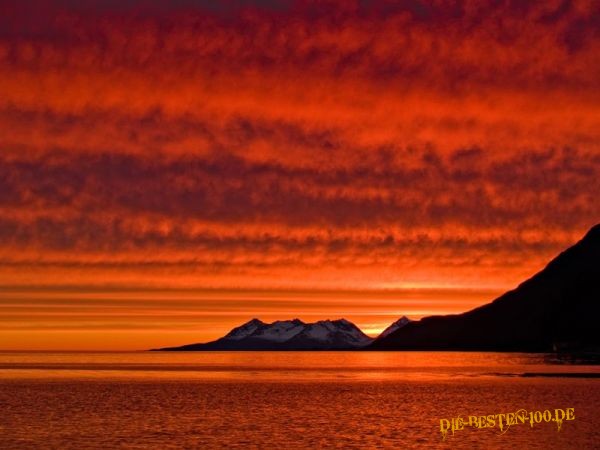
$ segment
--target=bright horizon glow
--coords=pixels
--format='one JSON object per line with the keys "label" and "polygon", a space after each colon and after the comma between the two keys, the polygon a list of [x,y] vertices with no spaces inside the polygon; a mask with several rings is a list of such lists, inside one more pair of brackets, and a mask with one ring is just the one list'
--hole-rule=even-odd
{"label": "bright horizon glow", "polygon": [[[80,289],[31,291],[26,288],[12,287],[5,295],[2,306],[3,314],[0,318],[0,350],[138,350],[212,340],[221,337],[234,327],[255,317],[267,322],[297,318],[309,323],[319,320],[345,318],[353,322],[367,334],[374,337],[403,314],[415,320],[431,314],[460,313],[489,300],[499,292],[491,290],[456,289],[424,289],[349,291],[334,291],[318,290],[294,291],[268,290],[264,291],[224,290],[163,289],[142,291],[117,289],[85,291]],[[133,342],[127,342],[128,338],[134,337]]]}

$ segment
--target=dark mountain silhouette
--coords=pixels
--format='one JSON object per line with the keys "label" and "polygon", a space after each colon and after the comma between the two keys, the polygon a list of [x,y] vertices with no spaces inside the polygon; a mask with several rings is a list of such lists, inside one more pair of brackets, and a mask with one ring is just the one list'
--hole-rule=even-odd
{"label": "dark mountain silhouette", "polygon": [[580,350],[600,348],[600,328],[598,324],[600,299],[600,223],[591,229],[582,240],[556,257],[540,272],[511,291],[506,293],[491,303],[462,314],[446,316],[434,316],[410,323],[384,337],[378,338],[367,348],[371,350],[476,350],[499,351],[525,351]]}
{"label": "dark mountain silhouette", "polygon": [[370,343],[373,339],[366,335],[354,324],[344,319],[319,321],[314,323],[305,323],[298,319],[286,321],[278,321],[268,324],[257,319],[253,319],[248,322],[232,330],[222,338],[211,342],[186,345],[178,347],[164,348],[158,350],[171,351],[229,350],[346,350],[362,348]]}
{"label": "dark mountain silhouette", "polygon": [[382,339],[387,336],[411,322],[411,320],[405,316],[402,316],[402,317],[391,324],[382,332],[379,335],[376,339]]}

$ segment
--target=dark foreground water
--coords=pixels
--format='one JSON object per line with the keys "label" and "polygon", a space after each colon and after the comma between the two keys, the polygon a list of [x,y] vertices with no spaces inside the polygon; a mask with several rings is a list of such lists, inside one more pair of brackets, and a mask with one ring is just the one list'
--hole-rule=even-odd
{"label": "dark foreground water", "polygon": [[[566,448],[591,449],[600,447],[600,367],[592,364],[570,364],[547,355],[413,352],[374,353],[354,352],[206,353],[0,353],[0,449],[41,448],[72,449],[99,448],[258,448],[288,449],[303,448]],[[466,427],[442,440],[439,419],[512,413],[522,409],[530,412],[549,410],[553,415],[550,421],[518,424],[502,431],[498,426],[483,428]],[[559,432],[554,409],[574,408],[574,420],[563,421]]]}

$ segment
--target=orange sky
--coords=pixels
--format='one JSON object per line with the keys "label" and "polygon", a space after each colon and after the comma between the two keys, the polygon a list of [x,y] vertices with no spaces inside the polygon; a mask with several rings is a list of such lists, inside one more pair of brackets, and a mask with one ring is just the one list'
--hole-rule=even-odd
{"label": "orange sky", "polygon": [[0,349],[136,349],[214,339],[252,316],[270,320],[298,317],[304,320],[346,317],[374,335],[400,315],[415,316],[460,312],[488,301],[542,268],[551,257],[580,238],[600,217],[600,22],[600,5],[593,1],[399,1],[336,2],[179,0],[167,3],[154,0],[0,2]]}

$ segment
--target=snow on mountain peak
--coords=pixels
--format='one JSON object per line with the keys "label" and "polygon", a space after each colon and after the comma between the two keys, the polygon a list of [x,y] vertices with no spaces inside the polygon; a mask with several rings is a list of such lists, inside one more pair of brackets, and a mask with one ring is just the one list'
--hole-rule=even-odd
{"label": "snow on mountain peak", "polygon": [[360,346],[368,344],[371,340],[371,339],[363,333],[360,329],[350,322],[345,319],[333,320],[335,321],[327,320],[319,321],[313,324],[308,324],[302,335],[307,338],[318,341],[331,341],[342,338],[353,343]]}
{"label": "snow on mountain peak", "polygon": [[283,342],[288,340],[305,329],[305,324],[297,318],[293,320],[283,321],[276,321],[260,330],[251,337],[278,342]]}
{"label": "snow on mountain peak", "polygon": [[405,316],[402,316],[402,317],[394,322],[385,329],[377,338],[377,339],[388,336],[390,334],[403,327],[412,321]]}
{"label": "snow on mountain peak", "polygon": [[372,339],[367,336],[355,325],[346,319],[330,320],[324,320],[313,323],[305,323],[297,318],[292,320],[279,320],[269,324],[263,322],[258,319],[254,319],[230,331],[223,339],[231,341],[239,341],[249,338],[268,342],[279,343],[292,342],[299,339],[327,343],[333,343],[346,342],[357,347],[367,345]]}
{"label": "snow on mountain peak", "polygon": [[261,320],[254,318],[247,322],[242,325],[231,330],[228,334],[224,336],[224,339],[236,340],[240,340],[245,338],[253,334],[259,329],[266,325]]}

